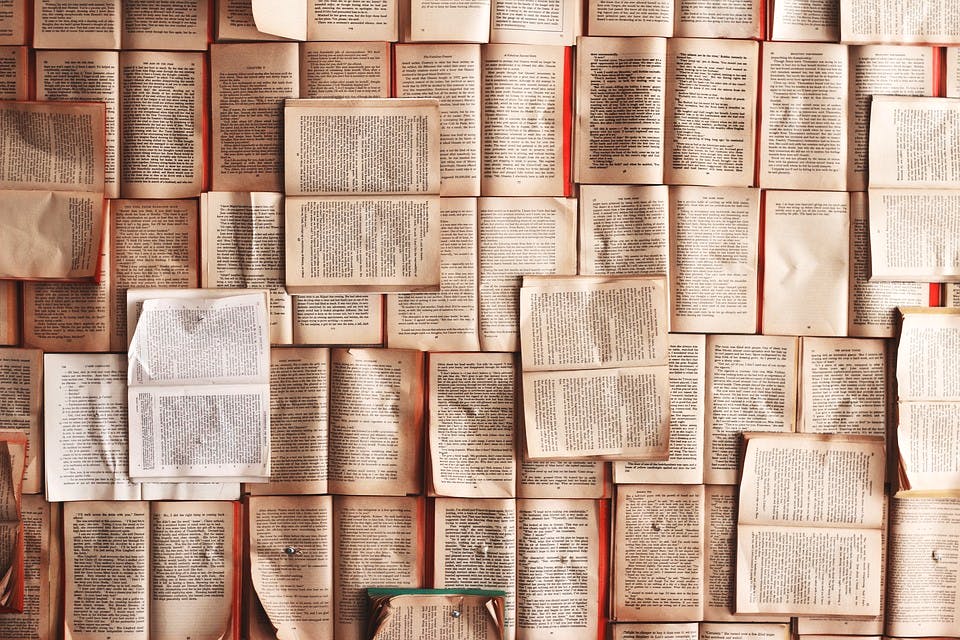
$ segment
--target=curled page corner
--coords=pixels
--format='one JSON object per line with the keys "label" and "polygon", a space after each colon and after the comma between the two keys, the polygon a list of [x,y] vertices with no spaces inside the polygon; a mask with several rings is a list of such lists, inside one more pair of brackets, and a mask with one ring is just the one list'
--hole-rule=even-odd
{"label": "curled page corner", "polygon": [[268,34],[296,40],[305,41],[307,37],[307,0],[251,0],[254,22],[258,31]]}

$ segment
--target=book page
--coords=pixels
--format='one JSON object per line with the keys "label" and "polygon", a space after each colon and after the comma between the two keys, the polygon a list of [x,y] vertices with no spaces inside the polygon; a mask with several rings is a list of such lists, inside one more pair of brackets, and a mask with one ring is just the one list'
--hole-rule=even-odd
{"label": "book page", "polygon": [[121,38],[123,49],[150,49],[203,51],[207,49],[210,29],[208,21],[212,14],[210,4],[213,0],[189,0],[177,3],[174,8],[167,5],[161,0],[122,0]]}
{"label": "book page", "polygon": [[577,0],[549,0],[542,2],[530,3],[518,2],[514,0],[490,0],[490,43],[510,43],[540,45],[558,45],[573,46],[576,36],[580,35],[582,3]]}
{"label": "book page", "polygon": [[438,498],[435,502],[434,529],[434,587],[439,588],[473,588],[502,590],[506,592],[504,640],[512,640],[516,636],[517,614],[517,518],[518,502],[511,499]]}
{"label": "book page", "polygon": [[764,6],[761,0],[725,0],[721,2],[710,0],[676,0],[674,37],[761,39],[763,35],[764,26],[762,18]]}
{"label": "book page", "polygon": [[54,621],[48,606],[55,600],[56,596],[51,597],[48,573],[51,530],[51,510],[56,508],[47,503],[42,495],[28,495],[23,497],[21,513],[24,529],[24,609],[22,613],[5,612],[0,617],[0,638],[7,640],[15,640],[49,638],[54,637],[49,631],[59,620]]}
{"label": "book page", "polygon": [[401,45],[395,48],[396,94],[398,98],[435,98],[439,100],[440,134],[439,151],[440,195],[447,197],[480,195],[480,104],[480,70],[481,50],[478,45],[463,44],[459,45],[449,44],[443,45],[426,44],[422,45]]}
{"label": "book page", "polygon": [[252,44],[214,44],[210,46],[212,135],[213,145],[210,154],[212,165],[212,191],[280,191],[283,187],[284,151],[283,146],[283,104],[285,99],[299,97],[300,89],[299,49],[297,43],[256,43]]}
{"label": "book page", "polygon": [[285,235],[286,289],[290,294],[317,293],[424,291],[438,291],[440,284],[440,240],[439,217],[440,197],[424,196],[289,197],[285,199]]}
{"label": "book page", "polygon": [[591,36],[649,36],[670,37],[674,35],[674,2],[670,0],[656,0],[649,2],[623,3],[614,0],[588,0],[587,5],[587,33]]}
{"label": "book page", "polygon": [[340,345],[344,344],[377,345],[383,342],[382,334],[383,296],[376,294],[326,294],[322,295],[293,295],[293,344],[309,344]]}
{"label": "book page", "polygon": [[47,101],[81,101],[104,102],[106,111],[105,163],[104,170],[105,182],[104,193],[107,198],[119,198],[119,86],[120,78],[118,53],[114,51],[36,51],[36,99]]}
{"label": "book page", "polygon": [[[284,111],[284,158],[285,192],[288,196],[354,194],[440,194],[440,124],[439,103],[436,98],[409,99],[330,99],[286,100]],[[372,135],[359,136],[360,131],[369,131]]]}
{"label": "book page", "polygon": [[669,458],[662,461],[630,461],[614,463],[614,481],[618,484],[648,483],[699,484],[703,482],[704,411],[706,345],[704,335],[670,334],[668,352],[669,364],[670,410]]}
{"label": "book page", "polygon": [[960,544],[960,498],[931,497],[922,499],[892,499],[888,562],[888,597],[886,611],[886,634],[903,637],[920,636],[954,636],[960,633],[960,577],[957,558],[948,550]]}
{"label": "book page", "polygon": [[33,47],[40,49],[119,49],[121,45],[121,3],[117,0],[87,0],[80,2],[73,0],[37,0],[33,5]]}
{"label": "book page", "polygon": [[761,624],[746,622],[704,622],[699,625],[699,640],[728,640],[735,638],[746,640],[787,640],[792,637],[790,624],[786,622]]}
{"label": "book page", "polygon": [[199,196],[204,184],[203,151],[204,92],[205,56],[199,52],[148,52],[124,51],[120,57],[121,153],[120,193],[123,198],[183,198]]}
{"label": "book page", "polygon": [[366,590],[372,584],[417,588],[423,586],[423,573],[421,553],[422,531],[420,504],[415,497],[338,496],[333,497],[333,568],[334,584],[333,601],[336,638],[347,640],[365,640],[368,604]]}
{"label": "book page", "polygon": [[140,485],[132,482],[128,474],[128,443],[126,419],[126,357],[116,354],[46,354],[44,358],[44,464],[46,476],[45,489],[49,501],[90,500],[140,500]]}
{"label": "book page", "polygon": [[77,502],[64,505],[63,514],[64,572],[65,588],[64,637],[69,640],[148,640],[150,636],[150,502]]}
{"label": "book page", "polygon": [[695,622],[690,623],[619,623],[610,625],[611,633],[611,640],[648,640],[652,639],[663,640],[699,640],[699,625]]}
{"label": "book page", "polygon": [[569,146],[567,123],[571,107],[568,92],[571,50],[565,47],[542,45],[514,45],[496,44],[482,49],[481,86],[481,194],[488,196],[562,196],[568,194]]}
{"label": "book page", "polygon": [[521,456],[518,462],[518,474],[517,495],[522,498],[602,498],[608,496],[607,463],[600,461],[574,460],[551,461],[547,460],[528,460]]}
{"label": "book page", "polygon": [[901,488],[918,491],[941,491],[960,492],[960,434],[956,428],[960,417],[960,402],[904,402],[899,405],[899,423],[897,429],[897,448],[899,452],[899,471],[901,475]]}
{"label": "book page", "polygon": [[0,431],[19,433],[27,436],[27,456],[25,474],[23,479],[22,490],[24,494],[41,493],[42,481],[41,462],[43,458],[40,424],[43,395],[42,378],[43,353],[36,349],[2,348],[0,352],[0,396],[3,400],[0,404]]}
{"label": "book page", "polygon": [[960,398],[960,372],[953,368],[937,366],[941,362],[952,362],[954,357],[960,357],[960,343],[956,339],[960,330],[960,315],[954,309],[925,312],[921,309],[904,311],[897,355],[896,381],[900,402],[913,401],[953,401]]}
{"label": "book page", "polygon": [[20,322],[19,285],[14,281],[0,281],[0,345],[19,345]]}
{"label": "book page", "polygon": [[239,602],[240,549],[235,548],[241,534],[234,529],[239,523],[237,503],[222,502],[150,502],[150,598],[149,611],[151,640],[172,640],[186,637],[215,640],[228,637],[232,621],[238,613],[234,608]]}
{"label": "book page", "polygon": [[612,618],[618,621],[698,621],[703,615],[704,485],[622,485],[617,488],[615,511],[611,576],[612,584]]}
{"label": "book page", "polygon": [[571,275],[577,272],[577,225],[576,200],[553,198],[512,198],[480,198],[479,203],[479,311],[481,348],[486,351],[519,351],[519,308],[518,297],[522,276],[534,274]]}
{"label": "book page", "polygon": [[391,54],[389,43],[381,42],[308,42],[300,44],[300,98],[386,98],[390,96]]}
{"label": "book page", "polygon": [[417,494],[421,491],[422,469],[422,426],[424,396],[422,386],[424,362],[421,352],[395,349],[336,349],[331,352],[330,374],[328,487],[331,493],[346,493],[358,495],[396,495]]}
{"label": "book page", "polygon": [[434,292],[387,294],[386,346],[393,348],[406,348],[436,351],[476,351],[480,349],[479,336],[478,262],[477,247],[477,200],[473,198],[441,198],[440,203],[440,291]]}
{"label": "book page", "polygon": [[760,187],[772,189],[790,189],[845,190],[848,155],[848,55],[846,46],[834,44],[770,42],[763,48],[762,95],[761,104]]}
{"label": "book page", "polygon": [[960,46],[946,47],[945,91],[945,97],[960,97]]}
{"label": "book page", "polygon": [[199,285],[198,230],[198,213],[196,200],[114,200],[110,202],[111,246],[109,253],[110,315],[110,351],[125,351],[129,342],[127,332],[127,290],[131,288],[194,288]]}
{"label": "book page", "polygon": [[741,433],[748,431],[791,432],[795,430],[797,393],[798,338],[786,336],[742,336],[712,335],[707,338],[707,372],[705,428],[704,480],[709,484],[736,484],[740,465]]}
{"label": "book page", "polygon": [[871,280],[924,282],[939,281],[960,281],[960,239],[953,231],[960,223],[960,191],[953,189],[893,189],[871,188],[868,193],[871,270]]}
{"label": "book page", "polygon": [[671,184],[689,184],[718,186],[752,186],[754,178],[755,120],[759,58],[759,44],[751,41],[714,40],[675,38],[668,40],[665,88],[666,104],[664,125],[663,166],[664,182]]}
{"label": "book page", "polygon": [[658,184],[664,181],[664,131],[666,80],[666,40],[658,38],[613,38],[581,37],[578,42],[575,166],[577,183],[623,183]]}
{"label": "book page", "polygon": [[279,637],[302,638],[333,636],[333,520],[332,497],[327,495],[310,496],[267,496],[251,498],[249,504],[250,568],[255,595]]}
{"label": "book page", "polygon": [[848,194],[842,193],[767,191],[765,217],[765,258],[763,288],[763,333],[771,334],[846,336],[848,324],[850,211]]}
{"label": "book page", "polygon": [[430,483],[434,492],[441,496],[498,498],[516,496],[517,378],[513,354],[505,353],[461,354],[431,354],[428,367],[429,429]]}
{"label": "book page", "polygon": [[0,13],[0,44],[7,45],[24,45],[28,43],[27,35],[28,6],[26,0],[7,0],[4,12]]}
{"label": "book page", "polygon": [[872,42],[946,44],[956,44],[960,39],[960,29],[955,20],[955,5],[949,0],[930,0],[918,3],[913,0],[840,0],[841,30],[841,39],[845,42],[867,43]]}
{"label": "book page", "polygon": [[668,253],[667,229],[668,187],[661,185],[650,186],[614,185],[580,185],[580,223],[579,273],[603,275],[651,275],[667,273]]}
{"label": "book page", "polygon": [[867,164],[872,98],[879,95],[898,95],[929,96],[934,94],[934,65],[935,49],[930,47],[889,45],[872,45],[868,46],[850,46],[849,51],[849,84],[850,126],[848,134],[849,163],[847,181],[847,189],[851,191],[861,191],[867,188]]}
{"label": "book page", "polygon": [[531,640],[574,640],[597,637],[599,622],[599,581],[601,537],[604,530],[598,502],[591,500],[518,500],[517,505],[517,634]]}
{"label": "book page", "polygon": [[468,3],[459,2],[455,0],[412,0],[410,4],[410,25],[409,42],[466,42],[487,43],[490,38],[490,0],[480,0]]}
{"label": "book page", "polygon": [[504,597],[493,590],[466,589],[462,590],[377,588],[368,590],[370,600],[371,618],[368,637],[374,640],[400,640],[456,637],[462,640],[500,640],[503,636],[503,619]]}
{"label": "book page", "polygon": [[840,23],[839,0],[775,0],[772,4],[772,21],[771,40],[840,42]]}
{"label": "book page", "polygon": [[955,122],[960,112],[960,100],[954,99],[919,97],[875,96],[871,104],[869,154],[870,168],[869,187],[951,189],[960,178],[960,164],[948,153],[960,146],[960,127]]}
{"label": "book page", "polygon": [[[267,40],[281,40],[281,37],[259,31],[255,22],[251,0],[216,0],[216,10],[217,22],[216,37],[217,41],[244,40],[262,41]],[[290,3],[295,7],[298,3]]]}
{"label": "book page", "polygon": [[201,254],[205,258],[201,268],[203,287],[218,288],[250,288],[269,290],[270,340],[271,344],[288,344],[293,341],[292,298],[286,291],[284,285],[284,223],[282,194],[261,192],[209,192],[201,196]]}
{"label": "book page", "polygon": [[267,0],[251,0],[250,4],[253,21],[256,30],[262,33],[289,39],[300,40],[307,40],[308,0],[295,0],[278,4]]}
{"label": "book page", "polygon": [[899,314],[896,308],[926,306],[929,302],[929,285],[925,282],[884,282],[871,279],[870,257],[871,252],[867,210],[867,193],[850,193],[850,212],[851,220],[848,328],[848,336],[860,337],[893,338],[896,334]]}
{"label": "book page", "polygon": [[247,490],[253,495],[299,494],[303,493],[318,494],[327,493],[329,410],[329,383],[330,353],[328,349],[304,347],[291,348],[272,348],[270,370],[271,417],[270,482],[247,485]]}
{"label": "book page", "polygon": [[670,326],[672,331],[689,332],[753,333],[757,327],[758,299],[758,267],[760,216],[760,193],[759,189],[695,187],[684,186],[670,188]]}
{"label": "book page", "polygon": [[[384,41],[393,42],[398,40],[398,0],[374,0],[360,4],[347,0],[306,0],[307,9],[306,38],[300,38],[315,41]],[[269,3],[270,11],[274,11],[274,3]],[[256,6],[262,0],[254,0]]]}
{"label": "book page", "polygon": [[889,386],[887,379],[888,362],[885,341],[878,339],[829,338],[804,338],[802,342],[801,369],[801,406],[797,431],[812,433],[844,433],[854,435],[869,435],[885,437]]}

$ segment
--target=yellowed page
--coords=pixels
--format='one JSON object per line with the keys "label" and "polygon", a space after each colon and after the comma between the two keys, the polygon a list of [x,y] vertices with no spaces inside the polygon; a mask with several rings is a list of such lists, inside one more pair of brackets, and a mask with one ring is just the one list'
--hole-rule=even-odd
{"label": "yellowed page", "polygon": [[899,405],[899,422],[897,430],[897,442],[900,460],[901,489],[960,492],[960,434],[956,428],[960,417],[960,402],[904,402]]}
{"label": "yellowed page", "polygon": [[613,549],[611,567],[611,617],[618,621],[657,622],[670,621],[697,621],[703,619],[704,485],[624,485],[618,487],[614,515]]}
{"label": "yellowed page", "polygon": [[840,32],[839,0],[774,0],[772,4],[772,21],[771,40],[840,42]]}
{"label": "yellowed page", "polygon": [[219,640],[228,636],[237,596],[235,572],[240,570],[240,549],[234,548],[239,535],[236,529],[235,502],[209,501],[205,502],[150,502],[150,640],[174,640],[187,637],[198,640]]}
{"label": "yellowed page", "polygon": [[271,349],[271,445],[270,482],[247,484],[247,490],[253,495],[302,494],[327,494],[329,410],[329,382],[330,354],[328,349],[304,347]]}
{"label": "yellowed page", "polygon": [[264,609],[279,638],[302,639],[333,636],[333,548],[332,497],[327,495],[317,496],[267,496],[251,498],[249,504],[249,549],[252,580],[256,598]]}
{"label": "yellowed page", "polygon": [[847,335],[859,337],[893,338],[897,333],[898,307],[910,307],[927,306],[929,302],[929,285],[925,282],[884,282],[871,279],[870,255],[871,251],[867,211],[867,193],[850,193],[850,214],[851,218],[850,259],[848,326]]}
{"label": "yellowed page", "polygon": [[577,263],[576,236],[577,230],[576,200],[553,198],[480,198],[479,203],[479,290],[480,342],[484,351],[519,351],[519,310],[518,297],[522,276],[534,274],[571,275],[576,273]]}
{"label": "yellowed page", "polygon": [[763,333],[770,334],[845,336],[848,328],[850,209],[847,193],[767,191],[765,215],[765,258],[763,288]]}
{"label": "yellowed page", "polygon": [[758,295],[758,262],[760,219],[760,190],[748,188],[685,187],[670,188],[670,264],[671,330],[681,332],[754,333],[757,327]]}
{"label": "yellowed page", "polygon": [[960,110],[960,100],[941,98],[894,96],[875,96],[871,104],[869,151],[869,187],[945,189],[954,188],[960,176],[960,166],[950,152],[960,146],[960,127],[955,122]]}
{"label": "yellowed page", "polygon": [[580,190],[580,226],[579,273],[603,275],[614,274],[624,275],[633,274],[651,275],[667,273],[668,253],[667,229],[668,187],[662,186],[581,185]]}
{"label": "yellowed page", "polygon": [[210,47],[212,135],[213,147],[211,151],[212,175],[212,191],[279,191],[283,189],[283,104],[285,99],[299,97],[300,90],[299,49],[297,43],[252,43],[248,44],[214,44]]}
{"label": "yellowed page", "polygon": [[485,43],[490,40],[490,0],[480,0],[468,3],[457,2],[456,0],[412,0],[410,4],[410,27],[409,42],[466,42]]}
{"label": "yellowed page", "polygon": [[433,491],[439,496],[499,498],[516,496],[517,374],[513,353],[479,353],[475,354],[430,354],[428,368],[429,428],[430,483]]}
{"label": "yellowed page", "polygon": [[518,498],[603,498],[609,495],[608,487],[609,481],[606,469],[607,463],[601,461],[571,460],[550,461],[546,460],[531,460],[521,457],[518,462],[519,472],[517,490]]}
{"label": "yellowed page", "polygon": [[391,50],[388,42],[309,42],[300,44],[300,98],[387,98],[390,94]]}
{"label": "yellowed page", "polygon": [[476,351],[480,349],[479,336],[478,266],[477,253],[477,200],[473,198],[441,198],[440,203],[440,291],[432,292],[387,294],[386,345],[391,348],[410,348],[434,351]]}
{"label": "yellowed page", "polygon": [[765,26],[761,19],[764,6],[762,0],[738,0],[716,3],[711,0],[676,0],[674,35],[679,37],[759,39],[763,38]]}
{"label": "yellowed page", "polygon": [[577,640],[597,637],[599,624],[598,615],[600,553],[600,517],[599,502],[591,500],[532,500],[517,501],[517,635],[529,640]]}
{"label": "yellowed page", "polygon": [[707,338],[707,372],[705,428],[704,480],[709,484],[736,484],[740,463],[741,433],[748,431],[791,432],[795,430],[797,393],[798,338],[785,336],[744,336],[712,335]]}
{"label": "yellowed page", "polygon": [[312,196],[286,197],[284,215],[285,233],[285,282],[287,292],[292,294],[365,292],[440,291],[440,198],[436,196],[409,195],[405,196]]}
{"label": "yellowed page", "polygon": [[147,640],[150,636],[150,502],[76,502],[66,504],[63,509],[65,590],[64,636],[65,640]]}
{"label": "yellowed page", "polygon": [[52,600],[49,593],[48,575],[49,563],[48,559],[51,530],[51,508],[56,508],[47,503],[41,495],[28,495],[23,498],[21,513],[24,527],[24,609],[22,613],[5,612],[0,618],[0,637],[4,640],[51,640],[53,636],[48,633],[51,623],[49,612],[46,607]]}
{"label": "yellowed page", "polygon": [[946,68],[945,97],[960,97],[960,47],[955,46],[946,48]]}
{"label": "yellowed page", "polygon": [[960,498],[932,497],[921,499],[892,499],[888,563],[888,597],[885,633],[890,636],[911,637],[956,636],[960,631],[960,575],[956,570],[955,556],[949,550],[960,544],[960,529],[955,525],[960,519]]}
{"label": "yellowed page", "polygon": [[949,0],[840,0],[841,30],[841,39],[845,42],[867,43],[872,42],[901,43],[955,44],[960,40],[960,27],[956,23],[955,3]]}
{"label": "yellowed page", "polygon": [[382,343],[383,296],[376,294],[327,294],[325,295],[301,295],[293,296],[293,328],[294,344],[314,344],[337,345],[347,344],[366,345],[374,345]]}
{"label": "yellowed page", "polygon": [[[109,296],[111,289],[109,246],[109,228],[105,225],[103,243],[99,250],[99,263],[96,267],[100,282],[27,282],[23,284],[23,345],[50,351],[110,351],[111,312]],[[99,207],[101,201],[98,195],[96,199]],[[9,198],[9,192],[5,192],[4,198]]]}
{"label": "yellowed page", "polygon": [[416,497],[341,496],[333,497],[333,569],[334,583],[333,602],[335,637],[339,640],[366,640],[367,606],[366,589],[373,584],[418,588],[424,585],[420,542],[422,537],[420,506]]}
{"label": "yellowed page", "polygon": [[666,40],[659,38],[629,38],[583,37],[578,40],[577,93],[575,159],[575,174],[578,183],[624,183],[657,184],[664,182],[664,131],[667,51]]}
{"label": "yellowed page", "polygon": [[504,640],[513,640],[517,633],[517,512],[520,502],[510,499],[437,498],[435,502],[434,575],[434,588],[475,588],[504,590],[506,595]]}
{"label": "yellowed page", "polygon": [[762,95],[761,104],[760,187],[772,189],[790,189],[845,190],[848,158],[848,53],[845,45],[813,43],[770,42],[763,47]]}
{"label": "yellowed page", "polygon": [[270,338],[271,344],[288,344],[293,341],[292,298],[284,288],[283,196],[279,193],[259,192],[208,192],[201,197],[201,253],[203,257],[201,286],[213,288],[246,288],[265,289],[269,290]]}
{"label": "yellowed page", "polygon": [[328,485],[330,493],[346,493],[358,495],[395,495],[418,494],[421,488],[423,393],[423,357],[420,352],[390,349],[336,349],[331,352],[330,379],[329,448]]}
{"label": "yellowed page", "polygon": [[40,426],[42,399],[43,401],[42,374],[43,355],[40,350],[34,349],[2,348],[0,352],[0,395],[4,396],[4,401],[0,406],[0,431],[26,434],[28,442],[26,468],[22,486],[22,493],[27,494],[41,493],[42,475],[41,462],[43,458]]}
{"label": "yellowed page", "polygon": [[449,592],[371,596],[371,607],[370,639],[375,640],[429,640],[436,637],[455,637],[461,640],[501,640],[503,619],[504,596],[468,595]]}
{"label": "yellowed page", "polygon": [[440,195],[447,197],[480,195],[480,70],[481,50],[479,45],[463,44],[451,44],[441,45],[426,44],[422,45],[399,45],[395,49],[396,96],[400,98],[435,98],[439,99],[440,129],[439,155]]}
{"label": "yellowed page", "polygon": [[960,343],[955,339],[960,331],[960,315],[955,309],[944,309],[927,311],[910,309],[902,312],[903,316],[897,359],[897,386],[900,401],[953,401],[960,397],[960,371],[952,367],[942,367],[939,363],[952,362],[960,355]]}
{"label": "yellowed page", "polygon": [[611,640],[698,640],[699,626],[697,622],[691,623],[619,623],[610,625]]}
{"label": "yellowed page", "polygon": [[25,45],[29,43],[27,30],[28,18],[28,3],[24,0],[9,0],[6,4],[7,10],[2,14],[0,14],[0,42],[4,45]]}
{"label": "yellowed page", "polygon": [[200,52],[153,52],[123,51],[120,57],[121,88],[120,97],[121,113],[120,150],[120,193],[123,198],[183,198],[199,196],[203,185],[203,145],[205,55]]}
{"label": "yellowed page", "polygon": [[849,102],[850,108],[848,185],[847,189],[851,191],[865,191],[867,184],[867,165],[872,97],[879,95],[931,96],[934,92],[934,58],[938,53],[934,48],[921,46],[874,45],[870,46],[853,46],[849,48],[850,60]]}
{"label": "yellowed page", "polygon": [[699,484],[703,482],[704,412],[704,401],[706,373],[706,344],[704,335],[670,334],[668,354],[669,360],[670,412],[669,455],[668,460],[639,462],[638,461],[614,462],[614,481],[618,484],[637,484],[658,483],[681,484]]}
{"label": "yellowed page", "polygon": [[111,241],[110,260],[110,351],[125,351],[128,345],[126,292],[130,288],[196,288],[200,283],[200,268],[198,255],[199,219],[196,200],[113,200],[110,204]]}
{"label": "yellowed page", "polygon": [[[313,41],[386,41],[390,42],[398,40],[398,0],[372,0],[358,5],[350,0],[307,0],[306,39]],[[271,1],[270,6],[272,11],[274,5]]]}
{"label": "yellowed page", "polygon": [[16,281],[0,281],[0,345],[19,345],[20,321],[19,286]]}
{"label": "yellowed page", "polygon": [[308,0],[291,0],[286,2],[278,3],[271,0],[251,0],[250,4],[253,19],[256,30],[269,35],[298,40],[307,40],[307,17]]}
{"label": "yellowed page", "polygon": [[670,37],[674,35],[674,2],[670,0],[655,0],[648,2],[635,2],[625,3],[614,0],[589,0],[587,4],[587,33],[591,36],[649,36]]}
{"label": "yellowed page", "polygon": [[251,0],[216,0],[217,27],[216,31],[217,41],[246,40],[260,41],[267,40],[281,40],[281,37],[259,31],[255,22]]}
{"label": "yellowed page", "polygon": [[581,32],[581,2],[577,0],[547,0],[543,2],[530,3],[518,2],[514,0],[490,0],[490,43],[510,43],[540,45],[555,45],[572,46]]}
{"label": "yellowed page", "polygon": [[122,0],[121,38],[123,49],[147,49],[203,51],[207,49],[209,28],[208,21],[211,15],[211,4],[215,0],[190,0],[178,3],[172,7],[161,0]]}
{"label": "yellowed page", "polygon": [[[28,53],[29,49],[25,46],[13,45],[0,45],[0,100],[25,100],[29,99]],[[0,33],[2,33],[2,27],[0,27]]]}
{"label": "yellowed page", "polygon": [[699,633],[700,640],[788,640],[792,637],[790,625],[786,622],[761,624],[748,622],[705,622],[700,624]]}
{"label": "yellowed page", "polygon": [[665,88],[668,96],[664,127],[664,182],[671,184],[689,184],[719,186],[752,186],[754,179],[754,159],[756,135],[755,115],[759,60],[759,44],[753,41],[675,38],[668,40]]}
{"label": "yellowed page", "polygon": [[33,22],[33,47],[41,49],[119,49],[121,45],[121,0],[37,0],[33,5],[34,9]]}
{"label": "yellowed page", "polygon": [[488,196],[561,196],[569,193],[564,174],[569,161],[565,147],[564,115],[572,106],[564,103],[567,51],[565,47],[545,45],[517,45],[497,44],[484,47],[482,51],[481,132],[481,194]]}

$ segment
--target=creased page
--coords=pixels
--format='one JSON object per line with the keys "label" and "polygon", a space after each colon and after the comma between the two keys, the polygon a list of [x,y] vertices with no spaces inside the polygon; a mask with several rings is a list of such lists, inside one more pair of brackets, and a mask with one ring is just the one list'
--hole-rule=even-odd
{"label": "creased page", "polygon": [[749,187],[753,185],[756,132],[755,114],[759,66],[759,46],[757,42],[733,40],[673,38],[668,41],[665,88],[667,93],[664,129],[664,182],[671,184],[684,184]]}
{"label": "creased page", "polygon": [[650,186],[614,185],[581,185],[579,221],[580,227],[579,273],[586,275],[651,275],[667,273],[668,253],[667,213],[668,209],[668,187],[661,185]]}
{"label": "creased page", "polygon": [[702,620],[703,614],[704,485],[624,485],[618,487],[615,506],[612,569],[612,618],[618,621],[652,622]]}
{"label": "creased page", "polygon": [[307,40],[307,24],[308,0],[287,0],[279,3],[271,0],[251,0],[252,17],[257,30],[262,33],[297,40]]}
{"label": "creased page", "polygon": [[423,356],[419,351],[384,349],[336,349],[331,352],[329,421],[330,429],[328,475],[330,492],[360,495],[395,495],[418,494],[421,489],[423,394]]}
{"label": "creased page", "polygon": [[300,98],[386,98],[390,96],[391,60],[390,42],[308,42],[300,44]]}
{"label": "creased page", "polygon": [[428,374],[430,482],[436,495],[458,497],[512,497],[516,495],[517,373],[513,353],[484,353],[480,354],[429,354]]}
{"label": "creased page", "polygon": [[840,42],[840,17],[838,0],[775,0],[772,4],[772,23],[771,40]]}
{"label": "creased page", "polygon": [[709,38],[762,39],[764,32],[763,16],[765,7],[762,0],[741,0],[717,3],[712,0],[676,0],[674,33],[675,37]]}
{"label": "creased page", "polygon": [[845,193],[767,191],[765,218],[765,261],[763,291],[763,333],[770,334],[845,336],[848,324],[849,256],[849,196]]}
{"label": "creased page", "polygon": [[40,493],[42,484],[41,462],[43,458],[40,425],[43,396],[42,376],[43,355],[40,350],[32,349],[2,348],[0,354],[0,431],[24,434],[27,438],[27,456],[25,474],[23,481],[23,494]]}
{"label": "creased page", "polygon": [[658,184],[664,181],[664,117],[666,84],[666,41],[661,38],[611,38],[583,37],[578,40],[576,143],[575,169],[578,182]]}
{"label": "creased page", "polygon": [[255,497],[250,499],[250,569],[256,596],[280,638],[287,640],[304,640],[321,637],[333,637],[333,527],[332,496],[324,495],[287,497],[273,496]]}
{"label": "creased page", "polygon": [[752,333],[756,331],[758,307],[758,264],[760,224],[760,190],[750,188],[685,187],[670,187],[670,273],[671,331],[694,332]]}
{"label": "creased page", "polygon": [[237,612],[233,609],[239,601],[240,549],[234,547],[240,538],[234,527],[239,525],[237,503],[211,501],[207,502],[150,502],[150,640],[176,640],[187,637],[197,640],[218,640],[229,637],[228,631]]}
{"label": "creased page", "polygon": [[368,636],[372,640],[431,640],[435,638],[455,637],[459,640],[503,640],[503,622],[504,596],[498,590],[456,589],[390,589],[372,588],[367,590],[370,600],[371,617]]}
{"label": "creased page", "polygon": [[600,537],[602,532],[598,502],[591,500],[533,500],[517,501],[517,634],[528,640],[574,640],[597,637],[599,622]]}

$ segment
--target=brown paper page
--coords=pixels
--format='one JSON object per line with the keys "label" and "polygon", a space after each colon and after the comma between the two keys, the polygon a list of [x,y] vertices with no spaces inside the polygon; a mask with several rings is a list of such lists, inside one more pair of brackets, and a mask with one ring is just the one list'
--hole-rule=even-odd
{"label": "brown paper page", "polygon": [[0,350],[0,388],[5,399],[0,416],[0,431],[25,434],[28,440],[26,469],[23,481],[23,493],[28,494],[40,493],[42,484],[42,476],[41,463],[43,459],[42,440],[40,432],[40,421],[42,401],[42,351],[34,349],[5,349]]}
{"label": "brown paper page", "polygon": [[576,143],[575,169],[578,183],[624,183],[657,184],[664,181],[664,123],[666,83],[666,40],[653,38],[606,38],[584,37],[578,40]]}
{"label": "brown paper page", "polygon": [[167,5],[161,0],[122,0],[121,38],[124,49],[194,50],[203,51],[207,49],[209,28],[208,20],[212,14],[210,5],[216,0],[192,0],[178,3],[175,10]]}
{"label": "brown paper page", "polygon": [[602,275],[612,274],[625,275],[635,274],[644,275],[666,274],[668,261],[667,221],[668,201],[668,186],[580,185],[580,222],[579,273]]}
{"label": "brown paper page", "polygon": [[28,43],[27,34],[27,25],[28,5],[26,0],[11,0],[5,5],[9,8],[0,17],[0,44],[7,45],[24,45]]}
{"label": "brown paper page", "polygon": [[[15,45],[0,45],[0,100],[27,100],[29,96],[28,57],[28,47]],[[0,17],[0,23],[2,23],[2,17]],[[2,33],[2,27],[0,27],[0,33]]]}
{"label": "brown paper page", "polygon": [[759,44],[750,41],[716,40],[673,38],[668,41],[665,88],[666,102],[664,129],[664,181],[670,184],[689,184],[719,186],[752,186],[754,178],[754,158],[756,134],[755,110],[756,106],[759,59]]}
{"label": "brown paper page", "polygon": [[336,349],[331,352],[330,391],[329,492],[362,495],[395,495],[418,494],[421,488],[423,393],[423,355],[418,351],[375,349]]}
{"label": "brown paper page", "polygon": [[300,98],[386,98],[390,96],[391,54],[389,43],[381,42],[309,42],[300,44]]}
{"label": "brown paper page", "polygon": [[517,372],[513,354],[505,353],[472,354],[429,354],[427,395],[429,402],[428,440],[431,469],[430,481],[434,492],[440,496],[501,498],[516,496]]}
{"label": "brown paper page", "polygon": [[33,5],[33,46],[39,49],[119,49],[121,45],[121,0],[87,0],[80,2],[68,0],[37,0]]}

